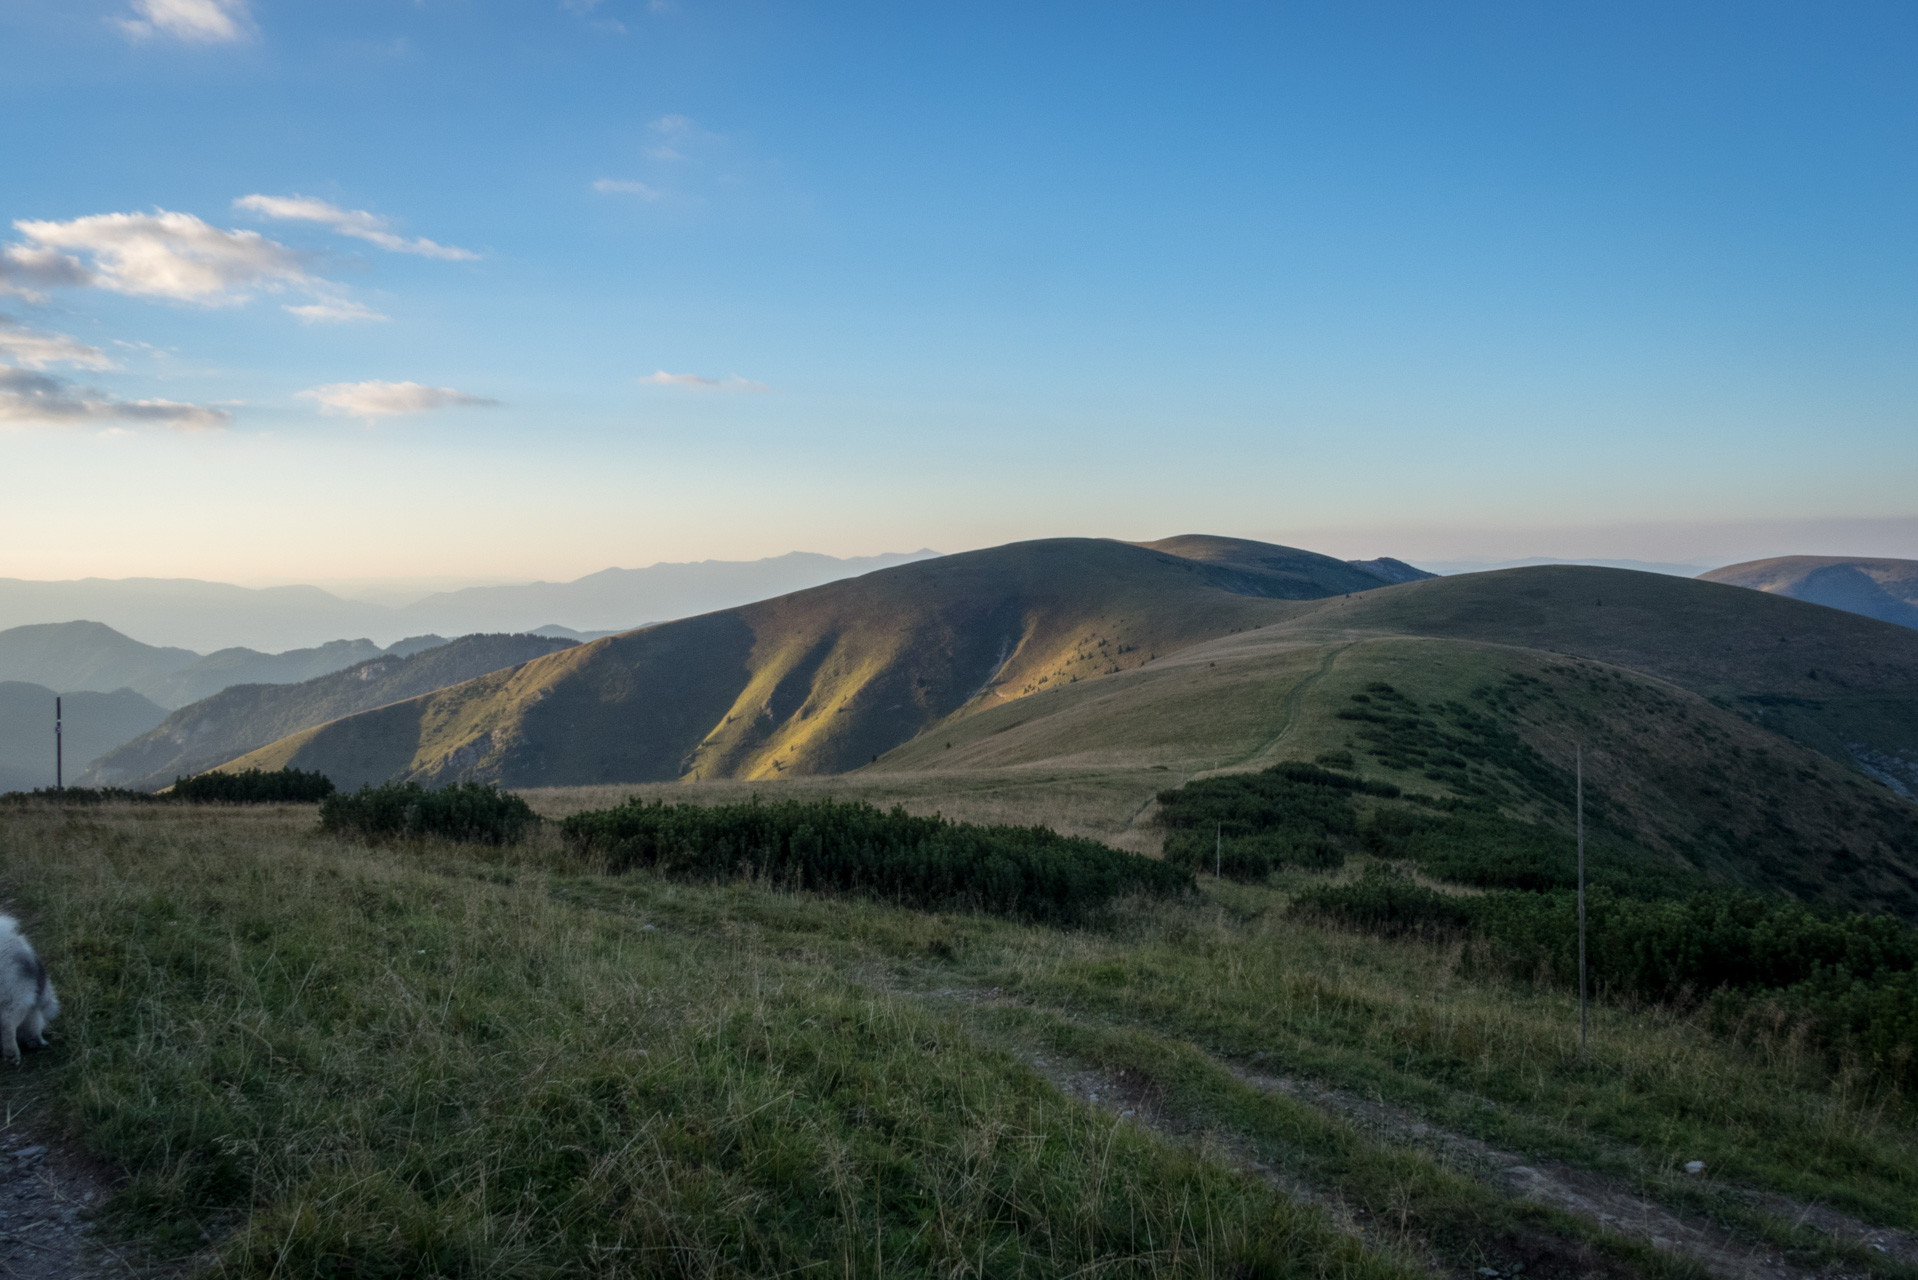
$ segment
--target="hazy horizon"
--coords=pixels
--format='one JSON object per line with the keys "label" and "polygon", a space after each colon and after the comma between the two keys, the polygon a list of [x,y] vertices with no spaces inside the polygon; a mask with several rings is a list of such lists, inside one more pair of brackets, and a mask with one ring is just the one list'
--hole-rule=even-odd
{"label": "hazy horizon", "polygon": [[[1716,524],[1670,523],[1531,530],[1452,528],[1309,529],[1243,532],[1203,526],[1119,534],[1096,528],[1032,536],[1112,537],[1138,543],[1184,533],[1214,534],[1289,545],[1343,559],[1397,558],[1434,572],[1454,573],[1529,563],[1610,563],[1665,572],[1702,571],[1742,562],[1791,555],[1918,559],[1918,518],[1878,520],[1756,521]],[[758,553],[615,558],[603,547],[581,546],[555,551],[547,561],[556,568],[457,575],[427,572],[359,576],[330,572],[220,575],[215,565],[199,573],[173,560],[161,571],[0,572],[0,577],[39,582],[139,578],[189,579],[259,589],[286,586],[314,586],[348,600],[398,607],[434,594],[479,587],[568,582],[599,572],[707,562],[745,563],[795,554],[814,554],[846,559],[915,554],[928,548],[944,555],[1001,543],[935,547],[905,538],[870,549],[829,550],[817,545],[790,546]]]}

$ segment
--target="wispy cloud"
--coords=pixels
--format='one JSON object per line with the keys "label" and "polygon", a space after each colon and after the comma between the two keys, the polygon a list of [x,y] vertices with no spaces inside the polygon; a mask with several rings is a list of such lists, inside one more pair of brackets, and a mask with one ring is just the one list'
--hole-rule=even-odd
{"label": "wispy cloud", "polygon": [[44,286],[93,286],[125,294],[218,305],[244,301],[254,289],[274,290],[311,281],[303,254],[251,231],[222,231],[189,214],[157,210],[150,214],[113,213],[83,217],[66,222],[21,220],[13,223],[25,242],[0,249],[0,284],[22,293]]}
{"label": "wispy cloud", "polygon": [[657,201],[661,196],[657,190],[645,183],[631,180],[599,179],[592,184],[593,190],[603,193],[630,194],[646,201]]}
{"label": "wispy cloud", "polygon": [[369,424],[382,417],[396,416],[454,407],[496,407],[500,401],[473,395],[450,388],[431,386],[410,382],[372,381],[329,384],[298,392],[299,397],[315,400],[322,413],[365,418]]}
{"label": "wispy cloud", "polygon": [[393,252],[413,254],[439,259],[465,261],[477,260],[480,255],[464,249],[442,245],[424,238],[407,239],[392,232],[386,219],[363,210],[347,210],[320,199],[300,196],[280,197],[255,194],[236,199],[233,207],[276,220],[312,222],[325,226],[339,234],[363,240]]}
{"label": "wispy cloud", "polygon": [[651,385],[683,387],[702,390],[725,390],[749,392],[763,392],[769,389],[765,384],[735,375],[723,379],[691,374],[675,374],[660,369],[653,374],[639,379],[642,384]]}
{"label": "wispy cloud", "polygon": [[96,370],[109,370],[119,367],[101,349],[80,342],[64,334],[41,332],[27,328],[12,317],[0,315],[0,359],[25,369],[42,370],[58,363]]}
{"label": "wispy cloud", "polygon": [[158,424],[189,431],[225,427],[232,415],[222,410],[161,399],[124,401],[46,373],[0,366],[0,424],[65,427],[121,421]]}
{"label": "wispy cloud", "polygon": [[689,117],[682,114],[672,113],[660,117],[649,124],[649,130],[660,140],[647,151],[655,159],[674,161],[685,159],[687,150],[716,136],[702,129]]}
{"label": "wispy cloud", "polygon": [[307,323],[385,322],[391,318],[356,301],[340,298],[332,298],[301,305],[284,305],[284,310]]}
{"label": "wispy cloud", "polygon": [[251,35],[252,27],[247,0],[133,0],[132,9],[135,17],[119,19],[117,23],[123,33],[136,40],[165,36],[191,43],[212,44],[239,42]]}

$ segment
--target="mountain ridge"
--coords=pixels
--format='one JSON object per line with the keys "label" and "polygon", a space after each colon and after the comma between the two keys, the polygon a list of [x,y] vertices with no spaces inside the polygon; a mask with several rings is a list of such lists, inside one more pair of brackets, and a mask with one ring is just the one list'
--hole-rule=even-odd
{"label": "mountain ridge", "polygon": [[1698,575],[1701,579],[1781,595],[1918,629],[1918,561],[1888,558],[1799,556],[1784,556],[1729,565]]}
{"label": "mountain ridge", "polygon": [[524,663],[532,658],[572,647],[575,642],[558,638],[508,634],[467,636],[407,653],[392,650],[301,682],[235,684],[180,709],[100,754],[80,776],[89,785],[151,790],[302,729]]}
{"label": "mountain ridge", "polygon": [[[701,776],[761,776],[851,769],[972,703],[1001,700],[1149,662],[1158,652],[1272,619],[1299,596],[1384,587],[1385,579],[1329,557],[1268,544],[1191,535],[1146,545],[1098,539],[1052,539],[942,557],[600,640],[534,663],[509,677],[493,677],[380,712],[380,725],[325,726],[241,759],[237,767],[324,759],[348,781],[399,772],[430,781],[477,775],[525,785]],[[625,708],[639,723],[627,724],[607,707]],[[345,754],[334,761],[322,740],[336,742]],[[640,688],[664,690],[641,705]],[[568,745],[581,728],[586,748]]]}

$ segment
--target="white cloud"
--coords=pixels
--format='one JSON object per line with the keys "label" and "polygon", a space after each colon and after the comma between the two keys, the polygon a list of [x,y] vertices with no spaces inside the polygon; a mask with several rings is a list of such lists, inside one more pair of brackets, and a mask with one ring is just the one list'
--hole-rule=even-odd
{"label": "white cloud", "polygon": [[24,369],[43,370],[54,364],[67,364],[95,370],[116,369],[116,364],[102,351],[63,334],[39,332],[25,327],[11,317],[0,315],[0,357]]}
{"label": "white cloud", "polygon": [[251,231],[221,231],[193,215],[157,210],[151,214],[101,214],[64,222],[20,220],[13,224],[27,242],[5,248],[0,282],[11,276],[24,284],[84,284],[128,294],[220,305],[244,300],[254,287],[276,291],[287,284],[310,282],[302,254]]}
{"label": "white cloud", "polygon": [[48,374],[0,366],[0,423],[64,427],[118,421],[161,424],[188,431],[222,427],[231,421],[231,415],[221,410],[160,399],[122,401]]}
{"label": "white cloud", "polygon": [[630,180],[600,179],[593,183],[593,190],[603,193],[629,194],[634,195],[645,201],[658,201],[661,193],[644,183]]}
{"label": "white cloud", "polygon": [[360,303],[342,298],[331,298],[304,305],[286,305],[282,309],[307,323],[334,323],[368,321],[388,321],[389,317]]}
{"label": "white cloud", "polygon": [[34,301],[43,301],[46,296],[42,290],[52,287],[84,287],[94,283],[93,274],[77,261],[53,249],[16,244],[0,248],[0,296],[12,294]]}
{"label": "white cloud", "polygon": [[684,160],[686,149],[716,140],[717,135],[700,128],[689,116],[673,113],[658,118],[649,125],[650,130],[661,140],[648,150],[648,154],[657,159],[671,161]]}
{"label": "white cloud", "polygon": [[137,17],[118,20],[121,30],[131,38],[143,39],[164,35],[192,43],[230,43],[245,39],[252,29],[247,0],[133,0],[132,8]]}
{"label": "white cloud", "polygon": [[478,254],[455,247],[441,245],[423,238],[409,240],[392,232],[386,219],[362,210],[346,210],[320,199],[300,196],[280,197],[255,194],[236,199],[233,206],[271,219],[311,222],[326,226],[340,234],[360,239],[391,251],[449,260],[469,261],[478,259]]}
{"label": "white cloud", "polygon": [[734,375],[725,379],[714,378],[691,374],[674,374],[660,369],[653,374],[639,379],[642,384],[668,386],[678,386],[706,390],[727,390],[753,392],[763,392],[768,389],[765,384]]}
{"label": "white cloud", "polygon": [[298,392],[299,397],[315,400],[323,413],[366,418],[369,423],[380,417],[401,415],[451,407],[495,407],[500,401],[472,395],[449,388],[427,386],[414,382],[373,381],[329,384]]}

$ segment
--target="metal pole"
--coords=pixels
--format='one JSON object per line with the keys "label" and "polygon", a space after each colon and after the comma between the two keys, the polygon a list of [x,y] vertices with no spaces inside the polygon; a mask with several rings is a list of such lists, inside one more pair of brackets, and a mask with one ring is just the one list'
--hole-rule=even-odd
{"label": "metal pole", "polygon": [[62,698],[56,695],[56,723],[55,727],[56,747],[56,794],[63,794],[63,741],[62,718]]}
{"label": "metal pole", "polygon": [[1582,778],[1582,743],[1577,747],[1576,764],[1577,887],[1577,896],[1579,939],[1579,982],[1581,1029],[1581,1059],[1587,1055],[1588,1021],[1585,888],[1585,843],[1583,823]]}
{"label": "metal pole", "polygon": [[1222,823],[1217,823],[1215,827],[1215,879],[1222,879]]}

